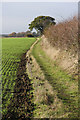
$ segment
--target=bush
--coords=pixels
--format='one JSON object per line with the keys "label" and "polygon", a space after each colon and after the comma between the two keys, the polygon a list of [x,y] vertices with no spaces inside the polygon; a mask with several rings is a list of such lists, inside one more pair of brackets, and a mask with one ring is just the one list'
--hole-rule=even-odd
{"label": "bush", "polygon": [[25,36],[29,37],[33,37],[35,36],[31,33],[29,33]]}
{"label": "bush", "polygon": [[65,20],[67,21],[58,24],[54,26],[52,26],[45,30],[44,34],[46,38],[47,36],[48,40],[53,47],[55,46],[56,47],[62,50],[62,49],[68,51],[70,51],[75,54],[77,52],[78,48],[78,21],[77,17],[74,17],[74,18],[70,20]]}

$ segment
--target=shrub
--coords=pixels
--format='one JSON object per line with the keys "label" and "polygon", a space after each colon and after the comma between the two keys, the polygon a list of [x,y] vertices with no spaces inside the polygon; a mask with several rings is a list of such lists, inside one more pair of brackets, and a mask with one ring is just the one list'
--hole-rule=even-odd
{"label": "shrub", "polygon": [[62,49],[65,50],[71,51],[71,52],[75,54],[77,52],[78,46],[78,18],[77,17],[73,17],[73,19],[69,20],[67,20],[64,22],[58,24],[54,26],[51,26],[47,29],[46,29],[44,33],[45,37],[47,37],[49,42],[50,42],[51,45],[56,47],[62,50]]}
{"label": "shrub", "polygon": [[31,33],[29,33],[28,32],[27,37],[33,37],[35,36]]}

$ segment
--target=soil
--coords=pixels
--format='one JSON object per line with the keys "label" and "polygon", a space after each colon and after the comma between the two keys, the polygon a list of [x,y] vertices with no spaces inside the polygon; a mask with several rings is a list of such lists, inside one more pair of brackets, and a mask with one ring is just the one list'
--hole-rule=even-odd
{"label": "soil", "polygon": [[23,55],[21,59],[21,63],[20,61],[19,67],[17,73],[17,77],[15,86],[14,90],[14,94],[13,99],[12,99],[10,104],[7,108],[8,110],[7,115],[3,116],[2,119],[3,120],[8,119],[12,120],[10,119],[16,120],[20,120],[33,117],[34,103],[32,102],[33,98],[33,92],[31,92],[33,89],[33,87],[31,83],[31,80],[28,76],[26,72],[26,61],[27,63],[26,53],[24,54]]}

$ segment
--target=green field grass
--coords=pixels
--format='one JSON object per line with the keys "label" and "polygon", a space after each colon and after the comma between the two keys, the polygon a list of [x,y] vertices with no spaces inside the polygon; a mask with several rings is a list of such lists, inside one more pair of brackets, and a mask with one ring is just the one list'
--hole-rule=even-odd
{"label": "green field grass", "polygon": [[16,81],[17,77],[17,72],[21,58],[23,53],[26,53],[27,51],[35,41],[37,39],[33,38],[3,38],[2,41],[2,101],[3,99],[2,108],[3,108],[2,112],[4,116],[6,114],[8,109],[8,105],[10,104],[10,100],[11,100],[14,94],[13,94]]}
{"label": "green field grass", "polygon": [[[65,115],[67,112],[67,117],[70,118],[77,118],[78,116],[78,81],[75,81],[75,80],[72,76],[67,74],[66,72],[62,70],[57,66],[56,61],[54,62],[48,57],[42,49],[40,45],[40,41],[37,45],[35,45],[32,51],[33,56],[35,57],[43,72],[45,76],[45,77],[49,82],[52,86],[54,90],[56,90],[58,98],[61,99],[64,105],[65,106],[61,109],[64,111],[64,117],[65,119]],[[57,115],[61,116],[62,114],[60,109],[57,114]]]}

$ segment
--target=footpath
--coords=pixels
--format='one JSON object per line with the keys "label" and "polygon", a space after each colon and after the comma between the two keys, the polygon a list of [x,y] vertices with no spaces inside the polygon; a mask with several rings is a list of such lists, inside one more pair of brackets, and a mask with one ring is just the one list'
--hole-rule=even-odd
{"label": "footpath", "polygon": [[[67,109],[62,100],[58,97],[57,92],[59,92],[55,90],[46,77],[41,67],[43,67],[39,65],[35,58],[32,54],[32,50],[33,50],[36,44],[38,44],[39,40],[39,38],[38,38],[35,43],[31,46],[30,50],[27,52],[26,57],[27,58],[26,71],[28,75],[28,76],[31,80],[31,84],[33,84],[33,91],[32,89],[33,95],[33,101],[35,105],[35,110],[34,108],[33,114],[34,118],[68,118],[68,116],[70,113],[71,112],[67,111]],[[41,59],[45,57],[43,56],[41,56],[43,55],[39,53],[39,56]]]}

